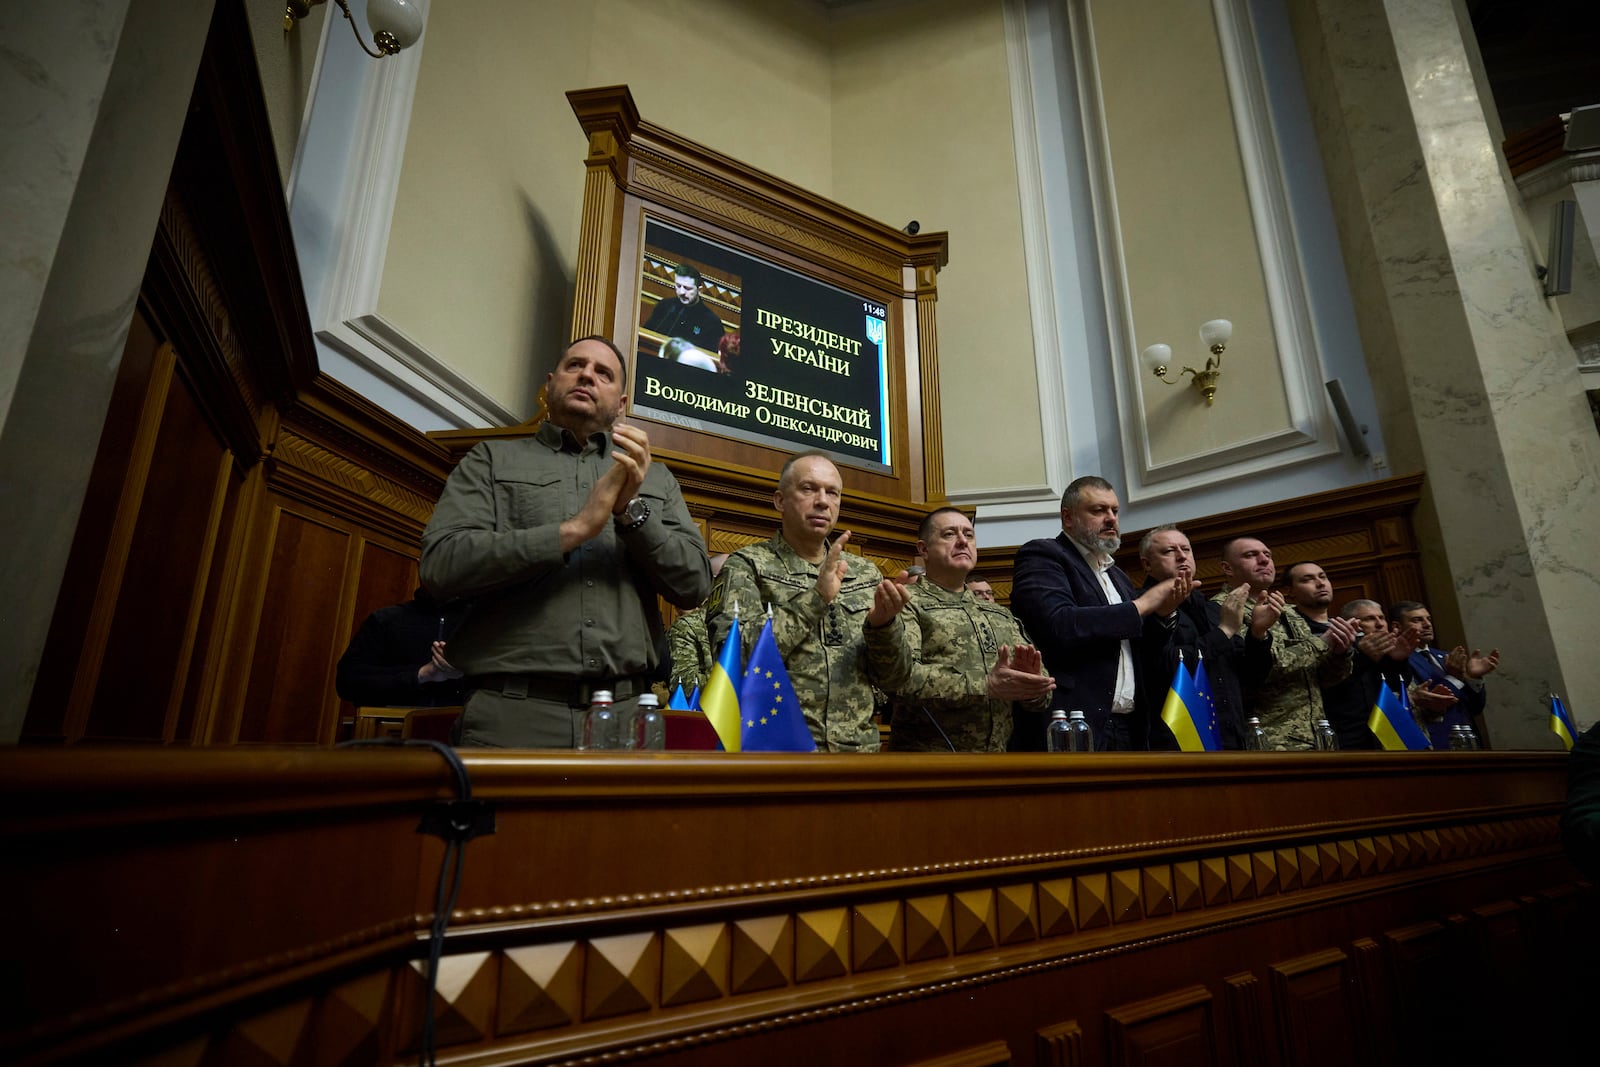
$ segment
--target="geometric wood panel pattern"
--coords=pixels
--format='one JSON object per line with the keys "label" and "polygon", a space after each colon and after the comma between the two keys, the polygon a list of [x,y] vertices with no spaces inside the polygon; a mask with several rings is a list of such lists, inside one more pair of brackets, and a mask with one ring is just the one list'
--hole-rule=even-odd
{"label": "geometric wood panel pattern", "polygon": [[[1484,753],[1435,773],[1424,756],[1350,755],[1323,762],[1272,755],[999,759],[662,756],[466,754],[475,795],[496,806],[497,832],[467,845],[462,892],[445,941],[434,1008],[442,1057],[461,1062],[538,1063],[658,1061],[665,1067],[818,1061],[831,1049],[856,1048],[871,1062],[906,1063],[1004,1046],[1025,1062],[1153,1062],[1164,1058],[1255,1064],[1418,1059],[1448,1003],[1427,1001],[1431,989],[1463,983],[1496,997],[1495,969],[1514,979],[1561,972],[1567,949],[1585,945],[1582,909],[1593,894],[1575,885],[1559,853],[1560,762],[1541,755]],[[20,751],[0,754],[0,795],[14,813],[0,839],[19,876],[0,882],[0,904],[31,919],[14,933],[26,981],[12,982],[0,1024],[0,1060],[130,1062],[157,1052],[190,1062],[385,1063],[412,1057],[422,1013],[422,943],[442,848],[416,831],[417,811],[449,790],[446,770],[425,750],[319,752]],[[816,832],[834,813],[868,807],[877,831],[862,838]],[[169,935],[223,900],[229,908],[201,937]],[[1559,1061],[1559,1033],[1540,1051]],[[1513,1016],[1479,1013],[1479,1028]],[[1508,1048],[1496,1032],[1480,1048]]]}

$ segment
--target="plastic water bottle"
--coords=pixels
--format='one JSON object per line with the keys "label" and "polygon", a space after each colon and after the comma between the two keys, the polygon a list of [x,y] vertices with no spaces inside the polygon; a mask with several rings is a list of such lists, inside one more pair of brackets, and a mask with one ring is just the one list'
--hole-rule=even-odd
{"label": "plastic water bottle", "polygon": [[1087,722],[1083,710],[1072,710],[1068,722],[1068,750],[1075,752],[1094,752],[1094,744],[1092,728]]}
{"label": "plastic water bottle", "polygon": [[1066,709],[1053,709],[1051,713],[1052,718],[1046,730],[1047,750],[1051,752],[1063,752],[1070,751],[1070,732]]}
{"label": "plastic water bottle", "polygon": [[612,691],[598,690],[593,693],[590,709],[585,715],[582,741],[579,747],[584,750],[613,750],[621,748],[621,738],[617,713],[613,705]]}
{"label": "plastic water bottle", "polygon": [[1478,749],[1476,737],[1470,726],[1459,724],[1451,727],[1449,746],[1449,750],[1473,751]]}
{"label": "plastic water bottle", "polygon": [[1339,747],[1337,734],[1328,719],[1323,718],[1316,721],[1315,728],[1315,748],[1319,751],[1337,751]]}
{"label": "plastic water bottle", "polygon": [[656,696],[651,693],[641,694],[637,701],[638,707],[631,724],[632,728],[629,735],[630,747],[641,750],[664,751],[666,746],[665,720]]}
{"label": "plastic water bottle", "polygon": [[1247,721],[1243,739],[1244,749],[1250,751],[1266,751],[1268,746],[1266,736],[1259,719],[1251,716]]}

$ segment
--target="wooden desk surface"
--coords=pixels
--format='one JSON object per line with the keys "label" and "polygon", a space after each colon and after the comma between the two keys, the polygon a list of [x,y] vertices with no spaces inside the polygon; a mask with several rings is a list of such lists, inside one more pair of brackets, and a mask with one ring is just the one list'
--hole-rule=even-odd
{"label": "wooden desk surface", "polygon": [[[463,752],[475,796],[496,808],[497,832],[466,845],[463,886],[447,938],[439,991],[441,1055],[469,1063],[575,1062],[599,1054],[677,1063],[915,1063],[971,1052],[962,1062],[1122,1062],[1162,1034],[1208,1052],[1195,1062],[1228,1062],[1254,1050],[1309,1063],[1414,1039],[1392,1032],[1396,995],[1429,1017],[1454,1017],[1425,993],[1445,963],[1492,985],[1492,974],[1561,966],[1571,938],[1549,937],[1591,892],[1561,856],[1555,827],[1564,792],[1564,757],[1537,753],[1070,756],[832,756]],[[420,969],[443,844],[415,831],[423,810],[453,796],[453,778],[437,753],[422,749],[89,750],[0,752],[0,791],[6,794],[4,901],[21,917],[0,1025],[0,1053],[13,1060],[177,1054],[185,1048],[224,1058],[238,1042],[285,1051],[275,1062],[391,1063],[416,1044]],[[1308,1017],[1321,1037],[1296,1055]],[[344,1059],[310,1051],[349,1047]]]}

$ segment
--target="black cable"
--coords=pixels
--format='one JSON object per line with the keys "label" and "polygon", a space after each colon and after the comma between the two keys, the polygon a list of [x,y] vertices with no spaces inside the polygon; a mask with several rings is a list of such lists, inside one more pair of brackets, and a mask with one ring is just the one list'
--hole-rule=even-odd
{"label": "black cable", "polygon": [[445,935],[456,904],[463,879],[465,844],[474,837],[495,832],[494,808],[472,799],[471,781],[463,761],[453,747],[431,739],[372,738],[347,741],[335,747],[428,747],[440,754],[452,771],[456,786],[456,800],[437,804],[423,815],[417,831],[441,837],[445,842],[435,897],[435,909],[430,927],[424,1013],[418,1063],[422,1067],[436,1067],[436,1020],[435,1003],[438,975]]}
{"label": "black cable", "polygon": [[919,707],[927,717],[946,744],[947,748],[953,753],[957,752],[955,747],[930,710],[925,704]]}

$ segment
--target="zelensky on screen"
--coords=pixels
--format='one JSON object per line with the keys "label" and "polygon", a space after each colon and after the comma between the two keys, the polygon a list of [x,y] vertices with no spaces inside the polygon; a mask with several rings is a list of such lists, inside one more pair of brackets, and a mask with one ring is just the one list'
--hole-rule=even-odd
{"label": "zelensky on screen", "polygon": [[889,426],[887,306],[647,217],[641,261],[637,380],[632,405],[637,413],[694,429],[789,450],[821,448],[856,466],[887,471],[892,463]]}

